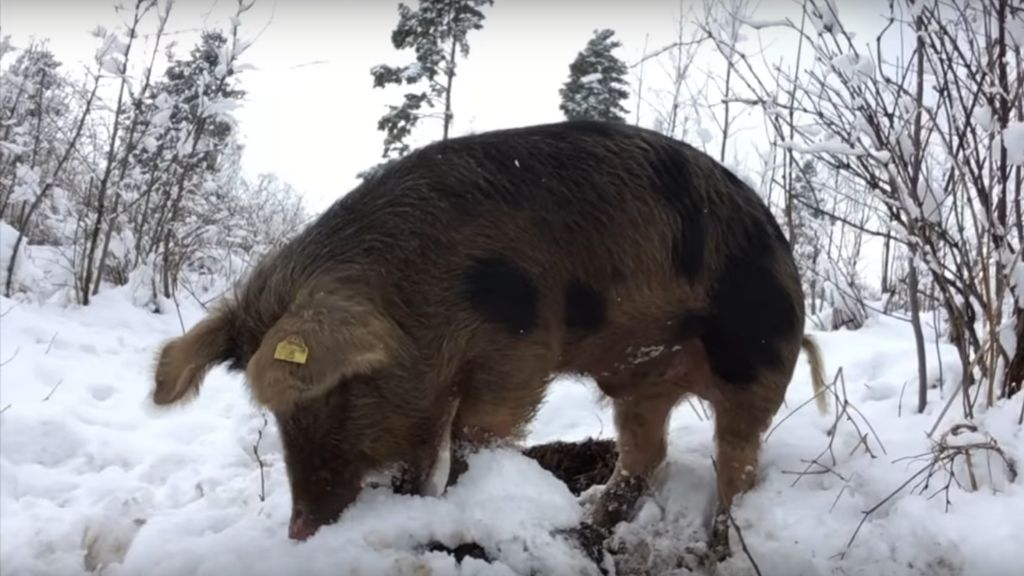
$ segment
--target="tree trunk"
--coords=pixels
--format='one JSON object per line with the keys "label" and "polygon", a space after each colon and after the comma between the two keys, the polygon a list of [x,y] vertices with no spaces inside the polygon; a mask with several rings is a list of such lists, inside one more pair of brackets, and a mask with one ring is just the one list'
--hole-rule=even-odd
{"label": "tree trunk", "polygon": [[891,241],[889,237],[885,237],[883,244],[882,264],[881,279],[881,290],[883,294],[888,292],[890,283],[889,276]]}
{"label": "tree trunk", "polygon": [[918,374],[919,380],[917,413],[923,413],[927,404],[927,371],[925,351],[925,342],[921,324],[919,300],[919,285],[915,259],[917,250],[911,249],[912,258],[909,263],[908,283],[909,293],[909,300],[911,315],[911,321],[914,333],[918,365]]}
{"label": "tree trunk", "polygon": [[165,235],[163,241],[164,245],[163,254],[162,279],[164,297],[170,299],[172,296],[171,282],[170,273],[171,264],[170,245],[170,237],[171,233],[169,230]]}
{"label": "tree trunk", "polygon": [[101,282],[109,253],[109,248],[113,231],[113,219],[118,211],[121,196],[119,194],[114,197],[114,204],[111,210],[111,221],[105,229],[103,244],[96,270],[96,275],[92,289],[93,297],[99,293]]}
{"label": "tree trunk", "polygon": [[451,106],[451,97],[453,81],[455,73],[455,65],[457,46],[457,41],[455,35],[453,34],[450,50],[448,66],[446,72],[445,106],[443,124],[443,135],[442,140],[447,140],[449,137],[450,126],[453,116]]}
{"label": "tree trunk", "polygon": [[[917,203],[919,207],[923,205],[919,193],[924,161],[924,145],[922,141],[922,124],[925,56],[924,26],[922,18],[919,14],[914,20],[914,27],[917,34],[916,49],[916,68],[915,107],[913,122],[913,153],[911,169],[910,195],[911,201]],[[919,374],[918,403],[918,413],[923,413],[927,404],[927,370],[925,352],[925,344],[920,315],[920,294],[917,270],[918,247],[912,244],[910,252],[908,283],[912,324],[914,332]],[[926,219],[913,229],[924,241],[928,234],[928,223]]]}
{"label": "tree trunk", "polygon": [[[37,118],[35,130],[33,137],[33,143],[32,152],[30,158],[30,164],[33,168],[37,164],[42,135],[43,112],[45,92],[40,85],[38,88],[37,111]],[[45,74],[45,71],[39,81],[41,84]]]}
{"label": "tree trunk", "polygon": [[727,67],[725,83],[724,101],[724,118],[722,132],[722,141],[718,160],[724,164],[731,120],[729,99],[732,70],[733,66],[731,60],[727,59]]}

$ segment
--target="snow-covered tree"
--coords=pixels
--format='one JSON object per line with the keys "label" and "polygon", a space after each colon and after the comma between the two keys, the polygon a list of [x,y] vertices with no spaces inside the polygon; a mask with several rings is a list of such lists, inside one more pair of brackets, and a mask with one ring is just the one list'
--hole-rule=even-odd
{"label": "snow-covered tree", "polygon": [[178,273],[208,237],[200,232],[212,223],[215,217],[228,218],[221,208],[227,206],[240,172],[233,151],[239,146],[235,139],[233,119],[230,114],[245,95],[237,86],[236,70],[239,44],[235,36],[213,30],[205,32],[186,58],[172,62],[143,105],[145,115],[143,143],[136,152],[135,161],[137,168],[134,195],[142,200],[130,215],[134,230],[133,266],[146,261],[160,270],[162,290],[168,296],[173,289]]}
{"label": "snow-covered tree", "polygon": [[[23,228],[30,216],[29,210],[40,190],[41,181],[53,170],[58,159],[70,110],[67,102],[69,95],[62,77],[61,64],[44,43],[33,43],[17,54],[0,83],[0,217]],[[29,231],[33,240],[52,239],[52,230],[44,225]]]}
{"label": "snow-covered tree", "polygon": [[[0,142],[0,216],[14,233],[0,256],[3,263],[0,280],[5,295],[10,296],[16,287],[16,273],[21,263],[23,245],[30,241],[61,245],[61,233],[68,225],[70,196],[82,180],[83,160],[87,154],[84,135],[93,113],[99,82],[98,74],[79,87],[73,86],[44,46],[33,43],[17,56],[0,81],[0,100],[2,104],[2,138]],[[9,52],[15,49],[5,40],[2,51]]]}
{"label": "snow-covered tree", "polygon": [[459,56],[466,58],[469,54],[468,35],[470,31],[482,29],[485,17],[482,8],[493,4],[493,0],[419,0],[417,10],[402,3],[398,4],[399,21],[391,36],[392,45],[398,50],[413,49],[416,61],[402,66],[378,65],[371,69],[374,88],[384,88],[390,85],[409,87],[412,91],[405,93],[400,104],[388,106],[388,112],[378,121],[378,129],[385,133],[383,158],[400,157],[410,150],[407,140],[423,117],[440,118],[442,122],[442,139],[448,139],[453,118],[452,91]]}
{"label": "snow-covered tree", "polygon": [[[39,43],[9,57],[0,87],[0,212],[5,236],[0,255],[0,281],[7,296],[17,293],[52,298],[50,287],[65,286],[66,298],[85,304],[105,285],[133,285],[137,303],[158,310],[160,297],[169,297],[205,268],[222,280],[242,274],[250,261],[296,231],[306,219],[297,192],[270,174],[249,183],[241,171],[241,144],[237,141],[232,111],[245,95],[238,87],[239,57],[249,45],[239,34],[240,18],[253,4],[241,0],[227,30],[205,29],[185,56],[178,59],[162,41],[173,1],[137,0],[118,27],[93,31],[99,45],[84,80],[71,77]],[[67,269],[66,276],[40,287],[26,247],[43,249]],[[7,54],[14,48],[4,41],[0,49]]]}
{"label": "snow-covered tree", "polygon": [[79,244],[83,250],[75,255],[76,269],[76,288],[81,302],[87,305],[100,288],[110,242],[117,223],[118,212],[123,196],[121,188],[126,174],[128,156],[136,144],[135,134],[127,129],[136,125],[132,116],[139,98],[133,98],[132,79],[129,72],[130,65],[140,46],[139,32],[149,14],[155,11],[159,14],[161,34],[170,5],[163,11],[159,11],[156,0],[137,0],[129,22],[110,32],[100,29],[95,35],[103,41],[96,54],[97,78],[111,78],[117,86],[116,97],[111,107],[113,115],[102,120],[108,131],[101,156],[96,163],[97,178],[94,190],[90,190],[88,212],[84,219],[84,242]]}
{"label": "snow-covered tree", "polygon": [[[822,256],[823,239],[827,236],[827,226],[822,205],[816,191],[818,175],[816,165],[809,159],[800,164],[795,176],[795,184],[792,196],[794,203],[792,209],[790,242],[794,249],[794,254],[801,269],[810,270],[817,270],[819,260]],[[813,274],[804,276],[805,292],[810,298],[809,306],[812,312],[817,310],[818,278]]]}
{"label": "snow-covered tree", "polygon": [[[791,173],[781,181],[784,194],[792,194],[797,180],[791,153],[813,155],[819,168],[845,184],[830,187],[829,194],[849,195],[873,214],[868,222],[848,222],[865,233],[881,237],[894,255],[885,262],[906,258],[905,275],[885,284],[901,287],[915,335],[919,363],[918,411],[926,409],[928,384],[922,316],[924,312],[943,313],[948,339],[957,347],[961,367],[965,414],[972,416],[974,399],[982,396],[988,404],[1019,391],[1024,384],[1024,300],[1019,279],[1024,227],[1020,209],[1024,187],[1024,154],[1019,154],[1020,102],[1024,101],[1021,48],[1024,37],[1024,10],[1005,0],[907,0],[889,3],[889,18],[875,42],[866,45],[847,28],[835,1],[806,2],[804,19],[764,21],[735,17],[743,25],[759,29],[778,27],[796,34],[799,54],[807,54],[808,65],[774,66],[769,80],[758,69],[757,58],[731,46],[733,74],[749,93],[733,100],[761,107],[776,149],[783,152],[773,164]],[[877,50],[888,43],[895,48],[883,55]]]}
{"label": "snow-covered tree", "polygon": [[594,35],[569,66],[569,77],[559,92],[561,99],[560,109],[568,120],[585,119],[623,121],[627,111],[622,103],[630,96],[626,89],[628,68],[626,64],[613,53],[622,44],[614,38],[614,31],[610,29],[594,30]]}

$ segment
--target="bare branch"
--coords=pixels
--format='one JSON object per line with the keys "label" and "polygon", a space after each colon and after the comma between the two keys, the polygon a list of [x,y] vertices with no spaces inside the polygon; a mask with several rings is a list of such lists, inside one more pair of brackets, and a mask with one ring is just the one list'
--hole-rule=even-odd
{"label": "bare branch", "polygon": [[63,382],[65,380],[60,379],[52,388],[46,396],[41,400],[44,402],[48,401]]}

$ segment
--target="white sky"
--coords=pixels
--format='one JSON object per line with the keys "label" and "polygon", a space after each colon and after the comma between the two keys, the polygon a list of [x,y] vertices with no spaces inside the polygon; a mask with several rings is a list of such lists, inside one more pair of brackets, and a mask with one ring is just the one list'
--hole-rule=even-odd
{"label": "white sky", "polygon": [[[397,2],[386,0],[256,0],[256,5],[243,19],[243,35],[250,37],[263,32],[242,60],[258,69],[244,72],[240,83],[249,96],[237,115],[245,148],[244,163],[247,173],[274,172],[305,195],[310,209],[321,210],[357,184],[355,173],[379,161],[383,138],[375,125],[388,103],[396,103],[399,92],[373,89],[369,68],[379,63],[406,64],[413,56],[394,51],[389,37],[397,21]],[[453,94],[455,115],[454,134],[561,120],[558,90],[568,74],[568,65],[597,28],[612,27],[623,44],[618,56],[631,63],[643,52],[646,33],[650,49],[673,41],[680,0],[498,0],[486,10],[485,28],[470,35],[470,58],[461,62]],[[97,25],[116,22],[111,0],[0,0],[0,34],[10,34],[16,46],[23,46],[30,37],[50,38],[51,49],[69,68],[92,57],[98,42],[87,33]],[[184,54],[200,26],[224,28],[235,4],[232,0],[177,0],[169,28],[180,32],[178,54]],[[847,27],[871,28],[885,8],[885,0],[835,0]],[[800,0],[759,0],[755,15],[760,19],[799,14]],[[425,120],[417,134],[420,143],[440,137],[440,121]],[[771,31],[761,33],[761,39],[782,55],[792,42]],[[645,82],[649,86],[666,78],[655,66],[648,68]],[[642,116],[641,125],[651,118]]]}

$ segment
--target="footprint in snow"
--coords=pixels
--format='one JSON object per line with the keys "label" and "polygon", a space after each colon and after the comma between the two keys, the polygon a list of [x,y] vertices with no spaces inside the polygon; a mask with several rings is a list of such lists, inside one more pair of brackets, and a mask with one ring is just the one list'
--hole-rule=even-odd
{"label": "footprint in snow", "polygon": [[116,390],[113,386],[106,384],[95,384],[90,386],[88,390],[93,399],[99,402],[105,401],[115,394]]}
{"label": "footprint in snow", "polygon": [[862,398],[867,401],[883,401],[888,400],[899,394],[899,387],[890,382],[873,382],[865,385],[862,394]]}

